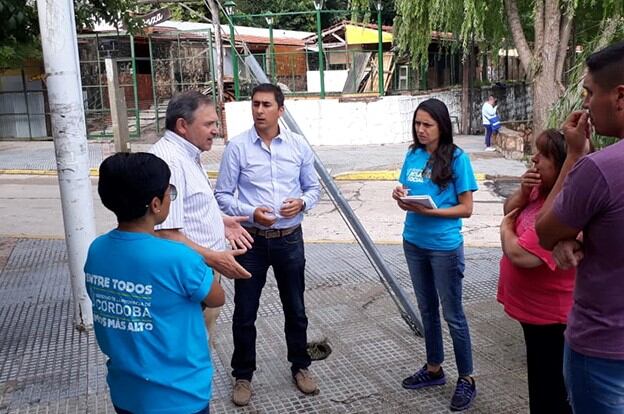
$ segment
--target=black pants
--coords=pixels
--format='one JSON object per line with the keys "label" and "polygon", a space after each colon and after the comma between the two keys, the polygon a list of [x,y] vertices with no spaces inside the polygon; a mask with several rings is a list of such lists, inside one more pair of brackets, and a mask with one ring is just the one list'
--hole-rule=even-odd
{"label": "black pants", "polygon": [[521,323],[525,339],[527,359],[529,397],[531,414],[564,414],[573,413],[567,399],[567,394],[564,382],[563,373],[564,332],[566,324],[536,325]]}
{"label": "black pants", "polygon": [[293,373],[310,365],[311,359],[307,352],[307,331],[308,321],[305,311],[304,299],[305,281],[305,259],[303,238],[301,227],[292,234],[277,238],[268,239],[255,234],[253,247],[244,254],[235,258],[253,276],[249,279],[235,279],[235,286],[233,322],[232,326],[233,334],[234,350],[231,362],[233,376],[237,379],[251,380],[256,367],[256,330],[255,323],[259,307],[262,290],[265,284],[269,265],[273,268],[285,318],[285,334],[288,353],[287,357]]}

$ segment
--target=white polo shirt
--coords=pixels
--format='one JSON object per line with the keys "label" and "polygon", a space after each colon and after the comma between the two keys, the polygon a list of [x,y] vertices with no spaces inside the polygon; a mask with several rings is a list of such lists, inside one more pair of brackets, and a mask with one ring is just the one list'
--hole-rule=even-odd
{"label": "white polo shirt", "polygon": [[164,136],[150,148],[149,152],[164,160],[168,165],[171,171],[170,183],[176,187],[178,192],[178,198],[171,203],[169,215],[163,223],[156,227],[156,229],[179,229],[192,241],[211,250],[221,251],[226,249],[226,245],[223,218],[206,173],[201,164],[200,159],[201,151],[188,141],[171,131],[166,130]]}

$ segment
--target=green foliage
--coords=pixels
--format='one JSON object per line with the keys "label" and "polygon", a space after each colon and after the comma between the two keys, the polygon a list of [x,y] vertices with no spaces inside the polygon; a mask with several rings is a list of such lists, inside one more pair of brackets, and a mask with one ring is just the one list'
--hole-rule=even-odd
{"label": "green foliage", "polygon": [[[395,29],[398,46],[402,52],[409,53],[415,67],[426,65],[431,31],[451,32],[466,53],[467,45],[473,40],[479,45],[481,50],[497,50],[503,43],[513,47],[505,11],[503,0],[395,0],[397,15],[395,22]],[[606,18],[624,15],[624,0],[561,0],[561,13],[575,16],[574,20],[577,44],[589,44],[599,33],[599,27]],[[506,0],[515,2],[526,39],[531,44],[534,40],[535,0]],[[367,0],[353,0],[354,4],[364,4]]]}
{"label": "green foliage", "polygon": [[395,34],[399,48],[402,52],[410,54],[414,68],[428,65],[428,50],[431,39],[431,32],[436,31],[450,33],[462,48],[467,52],[469,43],[474,42],[481,44],[487,41],[493,47],[500,45],[503,39],[508,33],[504,18],[502,0],[468,0],[464,1],[454,0],[396,0]]}
{"label": "green foliage", "polygon": [[[0,0],[0,19],[3,23],[0,27],[0,68],[12,68],[22,66],[25,60],[32,59],[37,59],[41,57],[40,43],[38,38],[39,34],[39,28],[36,5],[35,1],[19,0]],[[137,11],[135,0],[75,0],[74,9],[77,29],[92,27],[97,20],[122,25],[130,32],[136,32],[142,29],[142,23],[133,16],[132,11]]]}
{"label": "green foliage", "polygon": [[0,26],[0,68],[18,67],[27,59],[37,58],[40,54],[37,49],[36,44],[36,37],[38,30],[36,12],[33,7],[27,6],[25,0],[0,0],[0,21],[3,22]]}
{"label": "green foliage", "polygon": [[[236,24],[257,27],[268,27],[265,19],[261,17],[250,18],[240,15],[259,14],[269,12],[276,13],[299,12],[307,12],[314,11],[314,4],[312,0],[236,0],[237,12]],[[316,17],[313,13],[296,15],[276,16],[274,26],[282,29],[316,32]],[[324,12],[322,15],[322,27],[325,28],[347,17],[345,13],[341,13],[333,14]],[[345,10],[348,6],[346,0],[326,0],[324,6],[323,11],[329,11]]]}
{"label": "green foliage", "polygon": [[[601,49],[614,42],[624,39],[624,18],[615,16],[617,17],[608,18],[601,22],[597,31],[599,37],[592,39],[590,43],[585,47],[581,53],[576,55],[575,65],[569,70],[569,85],[563,95],[555,105],[549,115],[548,124],[548,128],[558,128],[565,120],[568,115],[572,112],[582,108],[583,96],[583,78],[585,74],[585,61],[590,54]],[[597,148],[602,148],[617,141],[615,138],[600,136],[595,136],[591,139]]]}
{"label": "green foliage", "polygon": [[[351,0],[351,4],[349,6],[352,11],[351,19],[354,21],[368,21],[372,20],[376,25],[377,19],[377,0]],[[381,16],[383,25],[391,25],[394,23],[394,19],[396,15],[395,4],[395,0],[381,0],[382,8]]]}

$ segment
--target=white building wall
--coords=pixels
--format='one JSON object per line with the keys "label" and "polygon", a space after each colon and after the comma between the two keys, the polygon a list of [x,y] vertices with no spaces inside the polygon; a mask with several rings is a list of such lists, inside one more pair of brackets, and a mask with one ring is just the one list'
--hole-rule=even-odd
{"label": "white building wall", "polygon": [[[440,99],[448,106],[454,129],[457,129],[460,112],[460,103],[461,91],[449,91],[429,95],[411,96],[391,96],[372,101],[342,102],[338,99],[310,100],[286,99],[286,106],[291,113],[306,136],[311,145],[359,145],[400,143],[412,141],[411,124],[414,110],[421,101],[433,97]],[[250,101],[226,103],[226,118],[228,129],[228,136],[232,138],[253,126]]]}

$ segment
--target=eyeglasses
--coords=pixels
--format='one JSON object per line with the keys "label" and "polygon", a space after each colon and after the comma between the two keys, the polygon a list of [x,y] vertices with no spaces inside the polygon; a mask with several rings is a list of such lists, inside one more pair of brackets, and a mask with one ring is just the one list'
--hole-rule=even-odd
{"label": "eyeglasses", "polygon": [[169,192],[170,200],[173,201],[177,198],[178,193],[177,189],[173,184],[169,184]]}

